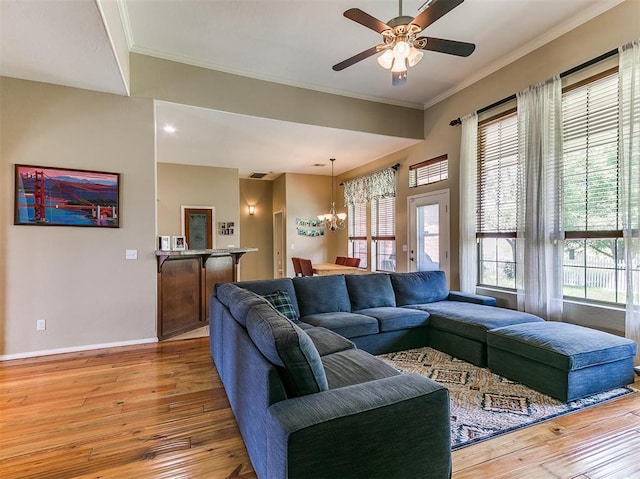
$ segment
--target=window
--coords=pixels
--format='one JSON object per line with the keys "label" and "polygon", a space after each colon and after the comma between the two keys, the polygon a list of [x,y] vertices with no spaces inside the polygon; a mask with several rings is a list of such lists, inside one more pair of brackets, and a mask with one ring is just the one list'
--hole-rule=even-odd
{"label": "window", "polygon": [[417,164],[411,165],[409,169],[409,187],[416,187],[434,183],[448,179],[448,158],[446,154]]}
{"label": "window", "polygon": [[513,109],[503,114],[479,123],[478,134],[477,217],[476,235],[478,243],[478,284],[485,285],[512,288],[516,287],[516,259],[517,191],[518,155],[517,114]]}
{"label": "window", "polygon": [[626,294],[621,221],[619,203],[618,124],[618,74],[612,70],[566,89],[563,94],[563,215],[565,234],[565,243],[563,263],[563,295],[569,297],[617,303],[624,303]]}
{"label": "window", "polygon": [[376,271],[395,271],[396,263],[395,238],[395,197],[373,200],[372,204],[372,224],[371,228],[372,240],[372,254],[375,262],[374,266]]}
{"label": "window", "polygon": [[367,261],[368,257],[367,250],[367,204],[357,204],[355,205],[348,205],[348,256],[361,258],[359,267],[363,268],[367,268]]}
{"label": "window", "polygon": [[[562,101],[563,168],[562,175],[562,208],[564,235],[563,280],[564,297],[613,303],[624,303],[626,293],[619,191],[618,138],[618,80],[617,69],[613,69],[564,89]],[[514,110],[479,123],[478,131],[478,180],[477,200],[478,284],[511,288],[516,288],[516,255],[517,187],[517,115]]]}

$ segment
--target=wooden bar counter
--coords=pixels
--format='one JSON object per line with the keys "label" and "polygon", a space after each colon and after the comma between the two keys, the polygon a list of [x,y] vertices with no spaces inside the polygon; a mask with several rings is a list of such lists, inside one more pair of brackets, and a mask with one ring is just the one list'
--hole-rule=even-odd
{"label": "wooden bar counter", "polygon": [[257,248],[228,248],[220,249],[173,251],[156,251],[158,270],[158,306],[157,333],[160,340],[207,325],[209,321],[209,297],[212,293],[215,283],[237,281],[237,267],[240,259],[245,253],[258,251]]}

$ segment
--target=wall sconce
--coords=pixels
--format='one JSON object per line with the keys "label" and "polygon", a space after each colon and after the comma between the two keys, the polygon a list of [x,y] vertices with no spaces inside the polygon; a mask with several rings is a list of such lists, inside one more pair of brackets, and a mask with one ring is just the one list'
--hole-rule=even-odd
{"label": "wall sconce", "polygon": [[255,205],[248,205],[248,211],[249,215],[254,215],[255,211]]}

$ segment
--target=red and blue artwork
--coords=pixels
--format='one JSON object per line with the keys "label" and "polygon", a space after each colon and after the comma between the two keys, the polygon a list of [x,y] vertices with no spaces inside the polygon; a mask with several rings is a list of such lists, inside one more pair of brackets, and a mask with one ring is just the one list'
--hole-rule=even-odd
{"label": "red and blue artwork", "polygon": [[23,165],[15,165],[15,213],[14,224],[21,225],[69,226],[119,227],[119,173],[113,173]]}

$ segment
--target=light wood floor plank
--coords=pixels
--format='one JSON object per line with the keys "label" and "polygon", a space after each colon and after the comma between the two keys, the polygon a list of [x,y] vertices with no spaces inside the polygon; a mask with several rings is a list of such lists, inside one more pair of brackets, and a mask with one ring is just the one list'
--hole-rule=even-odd
{"label": "light wood floor plank", "polygon": [[[201,338],[0,362],[0,474],[3,479],[105,479],[256,478],[221,383],[210,357],[207,338]],[[634,454],[640,447],[640,393],[562,417],[454,452],[454,478],[520,478],[615,479],[623,477],[640,477],[640,463]]]}

